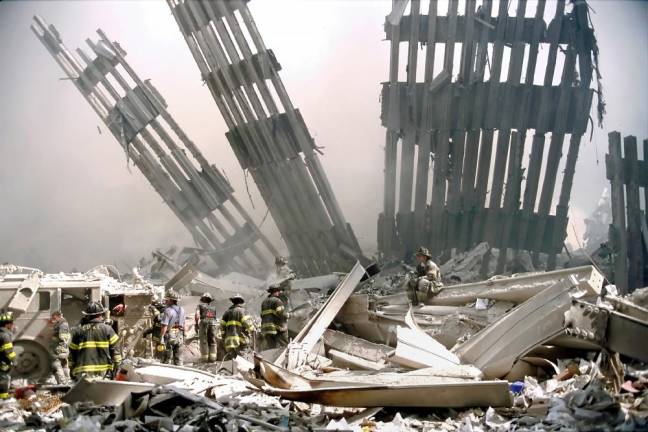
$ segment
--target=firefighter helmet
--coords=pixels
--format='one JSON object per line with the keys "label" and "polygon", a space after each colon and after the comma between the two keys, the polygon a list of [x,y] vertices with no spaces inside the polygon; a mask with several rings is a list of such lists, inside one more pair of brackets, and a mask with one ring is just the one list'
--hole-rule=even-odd
{"label": "firefighter helmet", "polygon": [[0,325],[3,325],[9,323],[13,323],[14,319],[14,317],[13,312],[9,311],[0,314]]}
{"label": "firefighter helmet", "polygon": [[431,258],[431,255],[429,250],[425,247],[422,246],[417,250],[416,255],[419,255],[424,256],[428,258]]}
{"label": "firefighter helmet", "polygon": [[91,316],[100,315],[106,312],[106,308],[99,302],[90,302],[86,307],[86,309],[81,313],[85,316]]}
{"label": "firefighter helmet", "polygon": [[230,301],[234,304],[244,304],[245,302],[245,301],[244,297],[240,294],[235,294],[234,296],[230,297]]}

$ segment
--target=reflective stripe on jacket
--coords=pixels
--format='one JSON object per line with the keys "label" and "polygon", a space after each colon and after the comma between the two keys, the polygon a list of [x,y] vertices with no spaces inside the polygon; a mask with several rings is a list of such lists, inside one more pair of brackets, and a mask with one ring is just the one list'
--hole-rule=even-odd
{"label": "reflective stripe on jacket", "polygon": [[269,295],[263,302],[261,306],[261,331],[263,335],[273,335],[286,330],[287,314],[282,300],[275,296]]}
{"label": "reflective stripe on jacket", "polygon": [[9,371],[11,368],[12,362],[15,358],[16,354],[13,348],[13,344],[12,342],[13,336],[11,331],[5,328],[0,328],[0,371],[5,372]]}
{"label": "reflective stripe on jacket", "polygon": [[98,373],[110,371],[121,362],[122,358],[117,349],[117,345],[119,338],[112,328],[103,322],[100,317],[82,324],[73,329],[69,346],[70,352],[70,367],[72,375],[76,376],[82,373]]}
{"label": "reflective stripe on jacket", "polygon": [[224,344],[226,349],[235,349],[242,345],[249,345],[248,337],[253,333],[254,329],[251,316],[247,315],[245,309],[237,305],[232,305],[224,314],[222,319],[220,322],[220,328],[224,336]]}

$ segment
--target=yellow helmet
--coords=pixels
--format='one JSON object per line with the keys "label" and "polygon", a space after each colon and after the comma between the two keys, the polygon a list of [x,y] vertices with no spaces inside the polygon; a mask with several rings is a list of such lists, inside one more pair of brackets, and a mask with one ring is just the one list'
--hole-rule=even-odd
{"label": "yellow helmet", "polygon": [[9,311],[7,311],[0,314],[0,325],[1,325],[14,322],[14,317],[13,312]]}

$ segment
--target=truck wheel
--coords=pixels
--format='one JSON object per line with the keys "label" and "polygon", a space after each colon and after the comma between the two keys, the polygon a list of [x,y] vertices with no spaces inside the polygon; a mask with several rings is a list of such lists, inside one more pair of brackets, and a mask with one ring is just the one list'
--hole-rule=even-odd
{"label": "truck wheel", "polygon": [[47,376],[50,372],[50,361],[49,354],[46,349],[36,342],[28,340],[19,340],[14,342],[14,349],[16,353],[16,357],[14,361],[14,366],[12,369],[12,377],[20,378],[39,379]]}

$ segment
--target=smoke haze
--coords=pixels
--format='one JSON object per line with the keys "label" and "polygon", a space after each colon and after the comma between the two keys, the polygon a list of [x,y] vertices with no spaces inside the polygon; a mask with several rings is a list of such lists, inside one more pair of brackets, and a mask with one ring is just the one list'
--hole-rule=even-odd
{"label": "smoke haze", "polygon": [[[224,135],[226,128],[206,86],[202,85],[197,67],[165,2],[159,1],[86,1],[82,2],[2,1],[0,5],[0,162],[0,261],[38,267],[48,271],[84,270],[98,264],[114,264],[123,269],[156,248],[192,245],[191,237],[134,166],[129,173],[125,155],[113,137],[72,84],[29,29],[34,13],[57,27],[68,49],[84,47],[86,38],[96,39],[96,28],[102,28],[111,39],[119,41],[128,54],[127,59],[142,79],[149,78],[169,104],[169,111],[210,161],[225,171],[240,200],[259,223],[267,210],[250,178],[251,202],[246,193],[246,179]],[[282,66],[281,75],[295,106],[301,110],[312,135],[325,154],[321,159],[343,211],[366,252],[375,250],[377,214],[382,210],[384,129],[380,123],[380,83],[388,77],[389,45],[384,39],[383,22],[391,7],[391,1],[351,0],[255,0],[249,4],[263,38]],[[606,184],[604,158],[607,148],[607,133],[613,130],[642,139],[648,138],[648,86],[644,77],[648,67],[648,2],[592,1],[592,17],[601,54],[601,69],[607,107],[604,129],[595,128],[591,142],[583,139],[571,201],[571,219],[579,230],[584,216],[590,214]],[[261,228],[278,244],[279,236],[270,219]]]}

